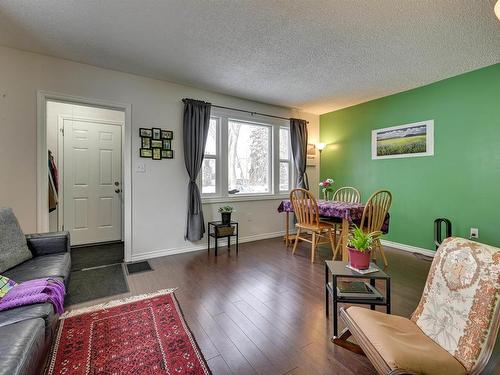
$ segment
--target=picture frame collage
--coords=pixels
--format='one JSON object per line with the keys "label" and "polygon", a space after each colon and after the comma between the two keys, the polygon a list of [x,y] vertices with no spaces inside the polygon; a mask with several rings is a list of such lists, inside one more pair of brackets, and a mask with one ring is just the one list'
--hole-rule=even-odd
{"label": "picture frame collage", "polygon": [[154,160],[173,159],[174,155],[174,151],[172,149],[173,131],[159,128],[140,128],[139,132],[141,140],[140,151],[140,157],[146,158],[150,158]]}

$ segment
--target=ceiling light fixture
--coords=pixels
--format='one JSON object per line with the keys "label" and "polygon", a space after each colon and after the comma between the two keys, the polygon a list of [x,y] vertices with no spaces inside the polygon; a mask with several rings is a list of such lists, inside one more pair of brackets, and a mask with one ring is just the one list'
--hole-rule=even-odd
{"label": "ceiling light fixture", "polygon": [[500,20],[500,0],[498,0],[496,4],[495,3],[494,11],[498,19]]}

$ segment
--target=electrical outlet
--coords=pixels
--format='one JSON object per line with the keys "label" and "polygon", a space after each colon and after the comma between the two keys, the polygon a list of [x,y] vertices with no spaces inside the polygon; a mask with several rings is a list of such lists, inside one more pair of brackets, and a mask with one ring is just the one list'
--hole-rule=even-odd
{"label": "electrical outlet", "polygon": [[470,239],[478,239],[479,237],[479,232],[478,228],[471,228],[470,231]]}

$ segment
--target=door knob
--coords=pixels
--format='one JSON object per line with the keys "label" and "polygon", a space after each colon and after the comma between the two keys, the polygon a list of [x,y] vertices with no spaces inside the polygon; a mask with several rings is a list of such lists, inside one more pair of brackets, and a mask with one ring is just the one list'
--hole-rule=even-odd
{"label": "door knob", "polygon": [[115,186],[119,186],[119,182],[117,181],[115,181],[114,184]]}
{"label": "door knob", "polygon": [[119,193],[122,191],[119,189],[115,189],[115,193]]}

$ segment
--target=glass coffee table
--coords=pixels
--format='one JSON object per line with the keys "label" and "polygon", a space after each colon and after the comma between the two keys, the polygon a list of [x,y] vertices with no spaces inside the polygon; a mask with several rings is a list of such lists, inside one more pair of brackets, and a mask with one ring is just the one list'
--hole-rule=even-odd
{"label": "glass coffee table", "polygon": [[[377,305],[386,307],[386,313],[391,314],[391,299],[390,276],[381,270],[366,274],[359,273],[346,267],[349,262],[337,261],[327,261],[325,263],[325,305],[327,319],[329,316],[329,305],[330,293],[332,297],[333,312],[333,339],[337,338],[338,330],[338,303],[354,304],[369,305],[373,311]],[[375,284],[376,280],[385,280],[386,287],[385,290],[385,295],[381,294],[383,298],[377,299],[365,298],[367,299],[345,297],[339,298],[337,291],[338,281],[339,278],[346,279],[360,279],[369,280],[370,285],[376,289]]]}

